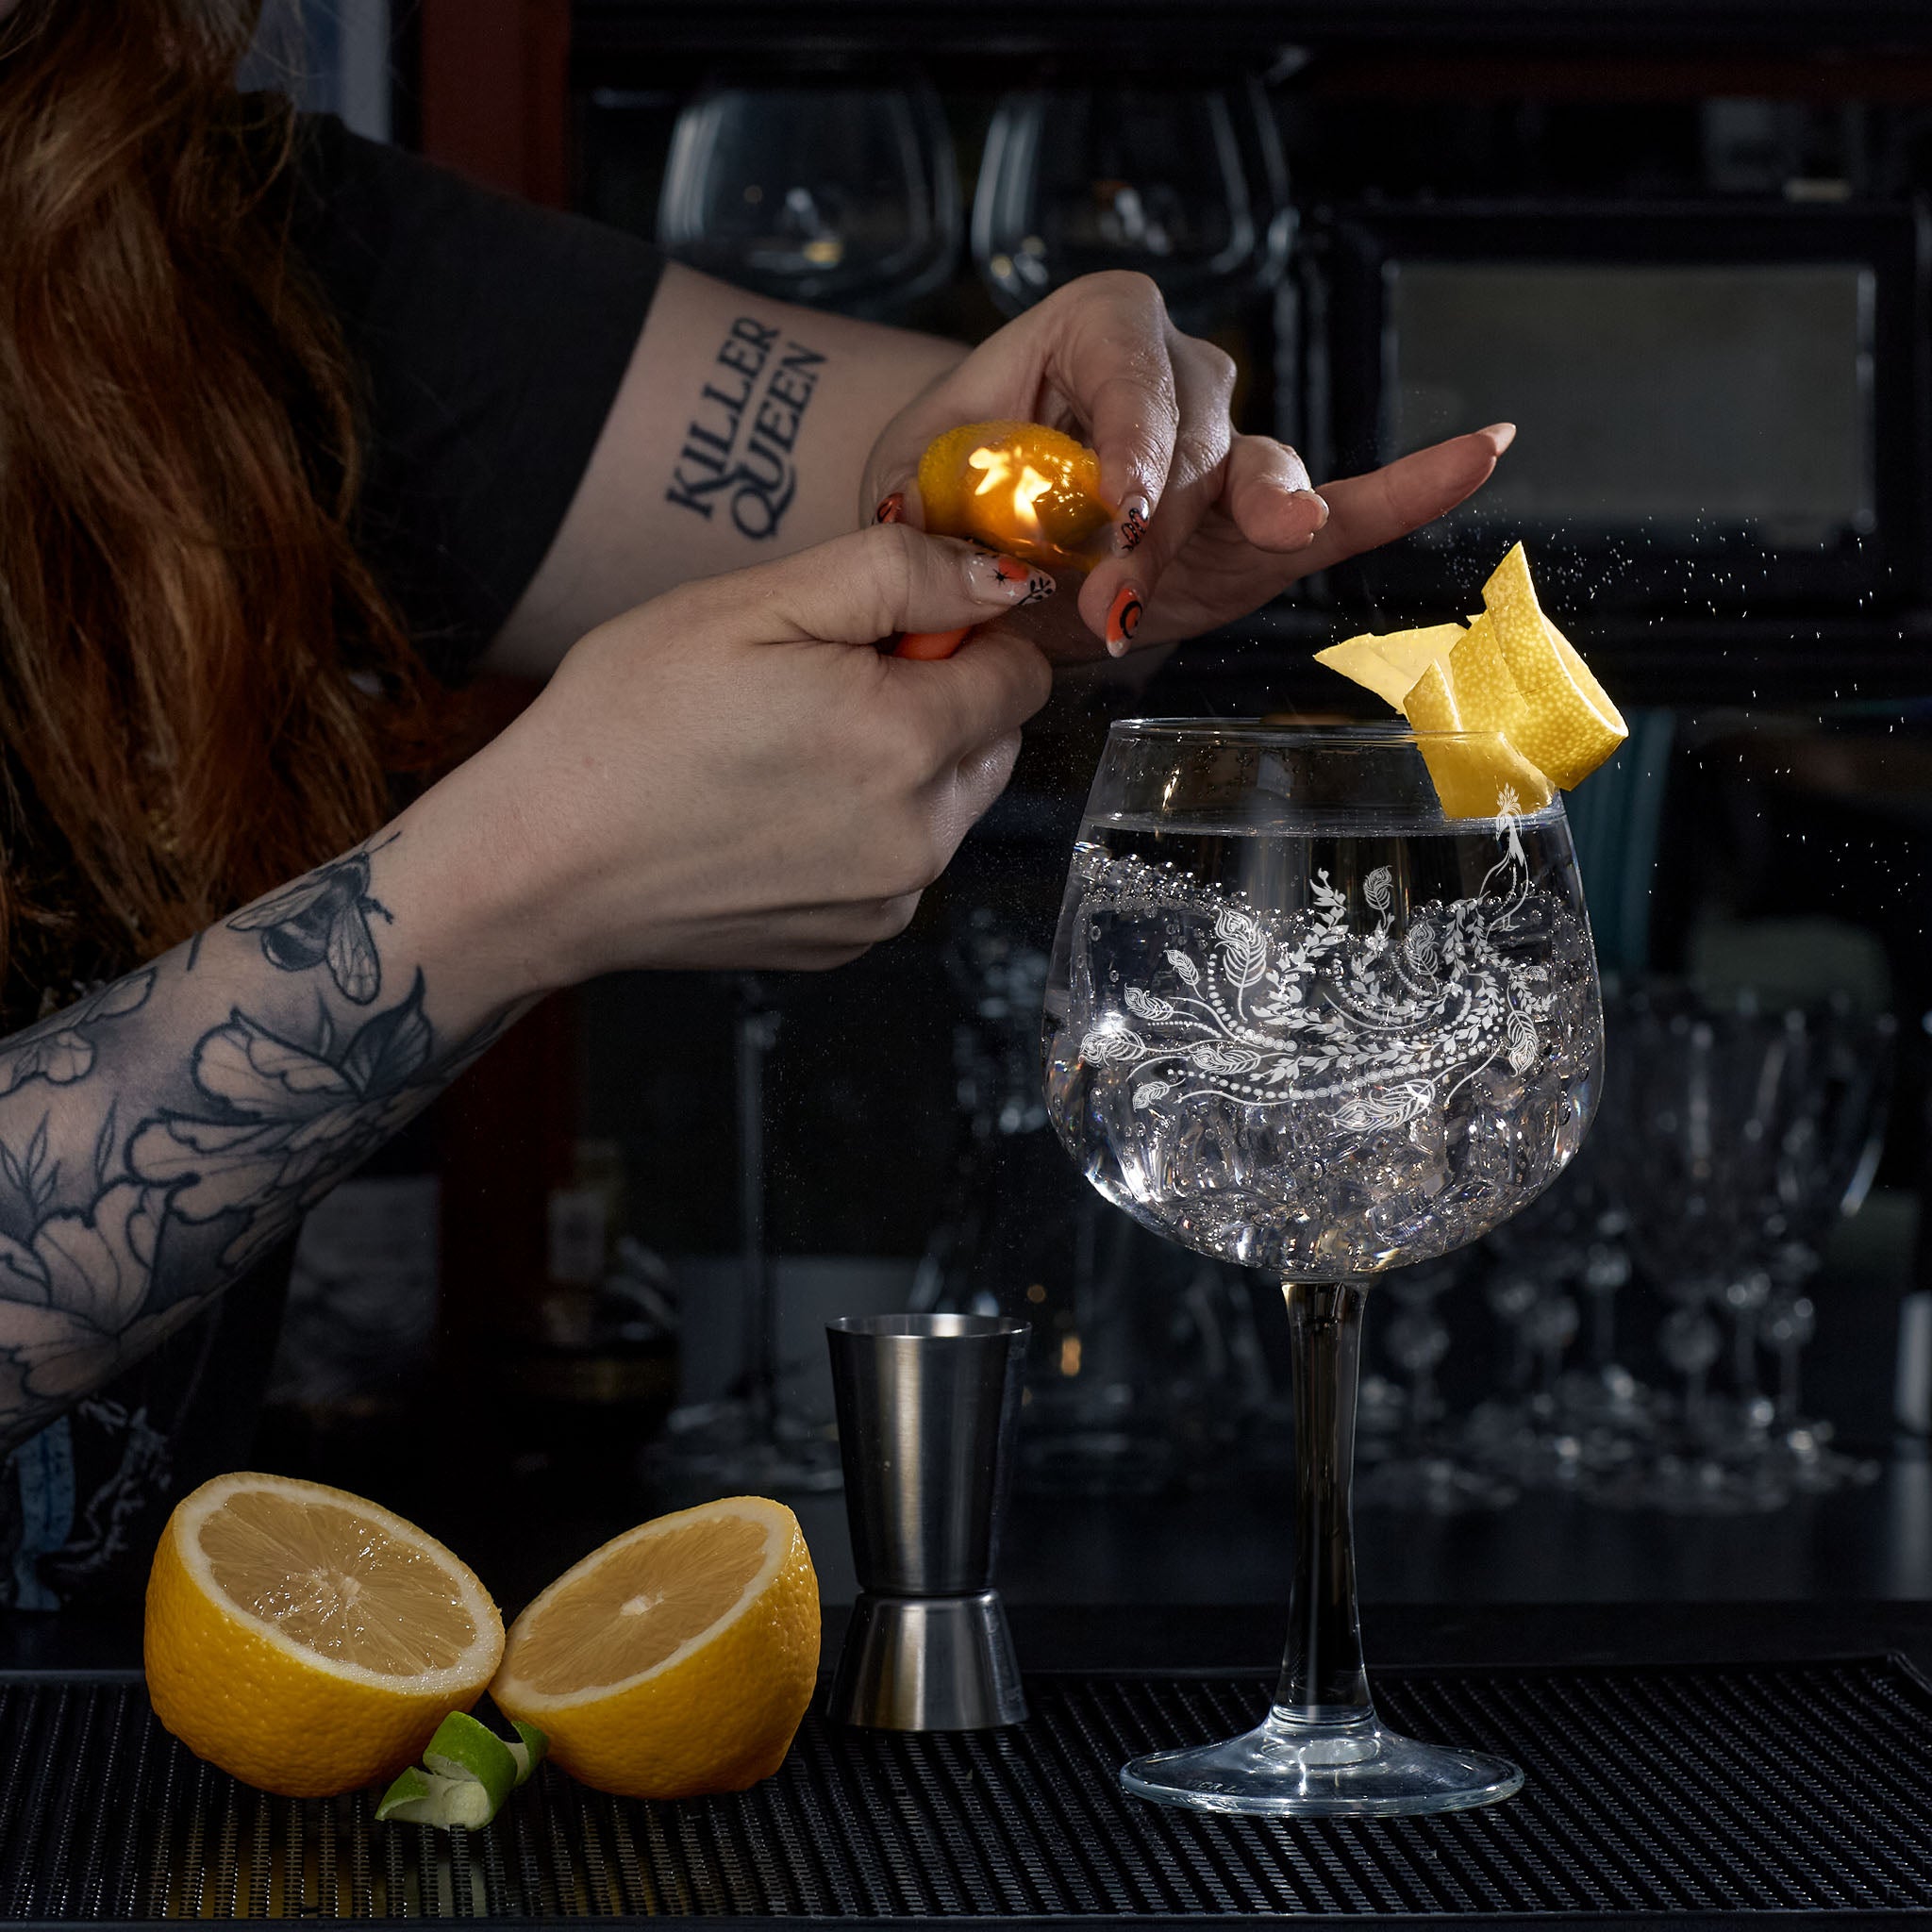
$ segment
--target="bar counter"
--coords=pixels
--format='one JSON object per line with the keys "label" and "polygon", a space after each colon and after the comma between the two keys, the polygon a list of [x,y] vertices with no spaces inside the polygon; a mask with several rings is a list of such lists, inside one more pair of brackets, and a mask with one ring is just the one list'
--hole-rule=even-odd
{"label": "bar counter", "polygon": [[[1672,1926],[1918,1927],[1932,1915],[1932,1614],[1924,1460],[1900,1454],[1872,1488],[1751,1519],[1621,1517],[1567,1498],[1536,1498],[1497,1516],[1440,1519],[1363,1511],[1364,1638],[1380,1709],[1407,1733],[1514,1757],[1528,1781],[1505,1804],[1418,1820],[1221,1821],[1148,1806],[1118,1790],[1118,1764],[1138,1751],[1228,1734],[1264,1710],[1284,1636],[1287,1498],[1265,1484],[1176,1498],[1017,1498],[1000,1572],[1031,1709],[1026,1724],[993,1732],[912,1734],[851,1730],[813,1708],[780,1774],[743,1795],[646,1804],[589,1793],[550,1766],[481,1833],[375,1825],[368,1793],[298,1803],[263,1797],[193,1759],[152,1723],[140,1679],[134,1610],[0,1622],[0,1921],[158,1924],[180,1917],[459,1917],[495,1924],[578,1919],[698,1927],[787,1917],[891,1926],[944,1917],[974,1925],[1181,1924],[1231,1917]],[[458,1542],[512,1610],[557,1565],[671,1498],[605,1497],[603,1509],[531,1493],[434,1526]],[[802,1504],[825,1597],[824,1667],[836,1659],[851,1594],[841,1498]]]}

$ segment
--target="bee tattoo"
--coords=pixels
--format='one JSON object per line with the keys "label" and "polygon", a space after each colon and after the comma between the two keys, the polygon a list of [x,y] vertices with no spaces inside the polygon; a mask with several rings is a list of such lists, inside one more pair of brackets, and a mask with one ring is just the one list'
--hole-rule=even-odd
{"label": "bee tattoo", "polygon": [[374,1001],[381,983],[380,966],[370,921],[372,913],[392,923],[392,914],[371,892],[371,854],[381,847],[373,847],[329,864],[226,922],[232,930],[259,931],[262,953],[275,967],[288,972],[306,971],[325,962],[337,988],[349,1000],[360,1006]]}

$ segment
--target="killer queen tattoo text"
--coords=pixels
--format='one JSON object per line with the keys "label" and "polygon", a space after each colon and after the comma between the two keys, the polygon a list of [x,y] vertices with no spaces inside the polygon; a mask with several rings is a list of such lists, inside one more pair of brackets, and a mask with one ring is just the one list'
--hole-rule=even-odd
{"label": "killer queen tattoo text", "polygon": [[746,316],[735,320],[716,357],[716,369],[703,387],[673,474],[666,500],[710,522],[722,502],[740,534],[757,541],[774,535],[797,491],[797,470],[793,452],[804,417],[813,396],[824,356]]}

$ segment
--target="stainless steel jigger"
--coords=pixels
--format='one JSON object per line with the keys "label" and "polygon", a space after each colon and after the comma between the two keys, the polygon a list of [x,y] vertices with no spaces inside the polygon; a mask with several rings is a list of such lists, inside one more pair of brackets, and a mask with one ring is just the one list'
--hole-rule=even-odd
{"label": "stainless steel jigger", "polygon": [[855,1725],[903,1730],[974,1729],[1019,1722],[1027,1714],[1004,1607],[991,1584],[1000,1517],[1010,1474],[1028,1324],[1001,1318],[932,1314],[848,1317],[827,1325],[849,1524],[860,1590],[830,1693],[831,1716]]}

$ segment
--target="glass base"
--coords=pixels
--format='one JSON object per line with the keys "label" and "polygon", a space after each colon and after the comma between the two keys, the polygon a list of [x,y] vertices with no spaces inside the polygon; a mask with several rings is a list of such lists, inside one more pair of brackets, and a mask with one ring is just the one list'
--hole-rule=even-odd
{"label": "glass base", "polygon": [[1157,1803],[1202,1811],[1269,1816],[1415,1815],[1475,1807],[1508,1797],[1522,1788],[1524,1773],[1503,1758],[1427,1744],[1392,1733],[1372,1715],[1342,1723],[1309,1723],[1274,1711],[1257,1729],[1223,1743],[1148,1755],[1128,1762],[1119,1775],[1125,1790]]}

